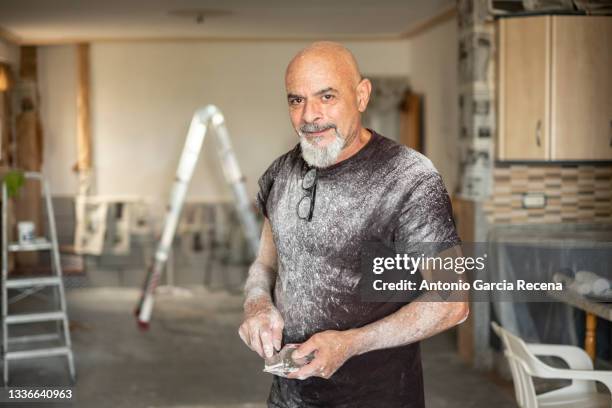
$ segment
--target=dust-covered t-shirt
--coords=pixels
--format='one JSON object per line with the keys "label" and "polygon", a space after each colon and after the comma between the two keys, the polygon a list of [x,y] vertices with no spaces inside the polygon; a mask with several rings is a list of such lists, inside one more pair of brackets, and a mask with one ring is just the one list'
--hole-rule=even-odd
{"label": "dust-covered t-shirt", "polygon": [[[300,144],[274,161],[259,180],[258,207],[270,221],[278,256],[278,273],[274,293],[275,304],[284,319],[283,343],[302,343],[315,333],[327,330],[344,330],[365,326],[396,311],[405,304],[394,302],[365,302],[360,299],[361,260],[360,253],[366,243],[379,242],[384,244],[436,242],[443,243],[443,249],[459,244],[452,216],[450,201],[441,177],[427,158],[419,153],[371,131],[372,136],[365,146],[350,158],[323,169],[318,169],[315,201],[311,220],[300,218],[297,212],[298,203],[308,193],[302,186],[302,180],[310,167],[302,158]],[[423,385],[419,343],[406,346],[373,351],[351,358],[328,379],[312,378],[301,380],[274,377],[268,403],[270,407],[420,408],[424,407]]]}

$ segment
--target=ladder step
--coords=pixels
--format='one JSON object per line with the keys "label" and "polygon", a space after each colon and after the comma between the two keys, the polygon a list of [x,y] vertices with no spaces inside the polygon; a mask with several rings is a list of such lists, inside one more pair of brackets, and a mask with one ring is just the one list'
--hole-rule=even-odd
{"label": "ladder step", "polygon": [[6,287],[10,289],[13,288],[19,288],[41,286],[46,286],[59,285],[61,282],[61,278],[56,276],[50,277],[23,278],[17,279],[10,279],[6,281]]}
{"label": "ladder step", "polygon": [[12,315],[6,316],[5,321],[8,325],[9,324],[32,323],[50,321],[61,320],[66,317],[65,313],[61,311],[57,311],[53,312],[36,313],[28,314],[22,314]]}
{"label": "ladder step", "polygon": [[8,244],[8,252],[35,251],[48,250],[52,249],[52,243],[45,239],[44,239],[30,243],[23,243],[23,244],[16,242]]}
{"label": "ladder step", "polygon": [[67,347],[56,347],[52,348],[48,348],[7,352],[4,357],[8,360],[13,360],[33,358],[48,357],[62,355],[67,355],[71,353],[70,349]]}
{"label": "ladder step", "polygon": [[49,334],[29,335],[25,336],[21,336],[8,338],[8,343],[12,344],[17,343],[25,343],[41,341],[45,341],[58,340],[62,338],[59,334],[51,333]]}

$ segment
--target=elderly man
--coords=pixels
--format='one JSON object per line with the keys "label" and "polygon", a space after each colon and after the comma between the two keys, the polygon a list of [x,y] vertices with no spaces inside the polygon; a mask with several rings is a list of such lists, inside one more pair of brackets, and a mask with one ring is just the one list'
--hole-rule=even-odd
{"label": "elderly man", "polygon": [[269,357],[284,344],[301,343],[293,358],[314,355],[314,359],[286,378],[275,376],[268,401],[269,407],[385,407],[424,407],[423,385],[419,341],[454,326],[466,318],[469,309],[464,302],[363,302],[360,296],[360,254],[365,242],[443,242],[443,249],[456,247],[460,242],[454,227],[449,199],[440,176],[427,158],[362,126],[361,115],[366,109],[371,91],[371,81],[362,78],[353,55],[339,43],[317,42],[298,53],[288,65],[285,80],[290,117],[299,138],[299,145],[273,162],[259,181],[258,205],[265,216],[258,257],[251,267],[245,289],[245,319],[238,332],[244,342],[262,357]]}

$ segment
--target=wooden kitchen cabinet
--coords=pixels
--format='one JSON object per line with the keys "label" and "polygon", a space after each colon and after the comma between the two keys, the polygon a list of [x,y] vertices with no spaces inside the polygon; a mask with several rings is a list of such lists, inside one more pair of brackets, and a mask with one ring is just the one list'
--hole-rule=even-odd
{"label": "wooden kitchen cabinet", "polygon": [[497,155],[499,160],[538,161],[557,161],[612,160],[612,17],[594,16],[548,16],[506,18],[499,21],[498,108],[498,132]]}

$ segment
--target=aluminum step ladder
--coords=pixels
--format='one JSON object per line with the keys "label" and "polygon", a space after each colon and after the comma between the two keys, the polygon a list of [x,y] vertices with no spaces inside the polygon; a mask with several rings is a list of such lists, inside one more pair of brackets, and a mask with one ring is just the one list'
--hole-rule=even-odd
{"label": "aluminum step ladder", "polygon": [[233,190],[235,208],[253,257],[256,257],[259,246],[259,238],[260,230],[253,206],[247,192],[245,181],[236,158],[222,112],[215,105],[207,105],[195,111],[193,115],[180,159],[171,193],[162,234],[157,246],[152,267],[147,273],[140,298],[135,311],[138,327],[144,330],[148,329],[152,314],[154,301],[154,294],[171,252],[174,236],[190,181],[198,160],[207,131],[210,125],[215,129],[218,153],[225,178]]}
{"label": "aluminum step ladder", "polygon": [[[62,276],[54,214],[48,185],[40,173],[32,172],[25,172],[25,179],[40,181],[45,202],[48,221],[50,240],[46,238],[37,238],[34,242],[25,244],[16,243],[9,243],[7,231],[8,222],[7,209],[8,197],[6,184],[2,182],[2,276],[1,280],[2,316],[2,352],[4,385],[8,386],[9,376],[9,363],[16,360],[58,356],[66,356],[71,380],[75,382],[75,369],[68,322],[64,286]],[[8,254],[23,251],[50,251],[52,276],[48,276],[8,279]],[[8,305],[46,288],[51,288],[53,295],[53,310],[33,313],[9,314]],[[15,337],[8,336],[13,325],[42,323],[44,322],[55,322],[56,333],[40,334]],[[52,347],[24,348],[26,344],[45,342],[54,341],[60,345]],[[23,348],[19,350],[13,350],[9,347],[19,343]],[[9,299],[9,290],[18,291],[18,294]]]}

